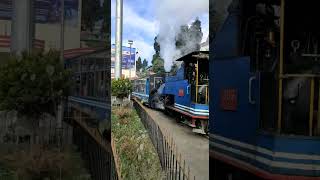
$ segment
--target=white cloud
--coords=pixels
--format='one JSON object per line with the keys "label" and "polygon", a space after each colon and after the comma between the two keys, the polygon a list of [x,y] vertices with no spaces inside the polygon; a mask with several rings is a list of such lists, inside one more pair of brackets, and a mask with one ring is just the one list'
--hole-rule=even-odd
{"label": "white cloud", "polygon": [[149,65],[151,65],[151,61],[154,53],[153,44],[151,46],[147,41],[146,43],[143,39],[139,39],[134,41],[133,47],[135,47],[138,53],[138,57],[140,56],[142,60],[146,58],[149,63]]}
{"label": "white cloud", "polygon": [[[135,32],[143,32],[145,36],[154,38],[153,37],[156,35],[157,31],[156,26],[156,21],[148,20],[137,13],[134,9],[134,7],[131,7],[124,3],[123,4],[123,32],[124,32],[129,29],[134,29]],[[112,31],[115,31],[115,27],[116,9],[116,1],[114,0],[112,1],[111,10],[111,16],[113,20],[114,18],[112,29]]]}
{"label": "white cloud", "polygon": [[203,34],[202,42],[205,42],[207,40],[209,33],[209,15],[207,14],[204,15],[200,17],[201,22],[201,26]]}
{"label": "white cloud", "polygon": [[123,19],[124,29],[127,27],[136,29],[136,31],[144,32],[146,37],[147,36],[149,37],[153,37],[155,36],[157,32],[156,27],[156,23],[155,21],[151,21],[144,18],[137,14],[132,8],[125,5],[124,6],[123,13],[124,17]]}
{"label": "white cloud", "polygon": [[[134,11],[134,7],[129,6],[129,5],[124,3],[123,6],[123,41],[123,46],[127,46],[128,39],[130,39],[134,41],[133,46],[137,49],[138,53],[138,58],[139,56],[143,59],[147,59],[149,63],[150,65],[151,63],[152,57],[154,53],[153,44],[153,38],[156,36],[157,32],[157,28],[156,21],[149,20],[145,18],[141,15]],[[114,20],[112,23],[112,31],[115,31],[116,1],[112,0],[112,15],[111,15]],[[112,37],[111,40],[112,43],[115,43],[115,37]],[[142,36],[143,33],[143,38]]]}

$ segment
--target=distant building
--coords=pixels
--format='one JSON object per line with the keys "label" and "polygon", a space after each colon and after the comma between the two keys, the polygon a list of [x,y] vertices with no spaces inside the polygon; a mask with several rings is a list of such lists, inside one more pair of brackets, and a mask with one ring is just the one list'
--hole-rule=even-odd
{"label": "distant building", "polygon": [[[130,47],[123,46],[122,49],[122,77],[128,78],[132,79],[136,77],[136,48],[131,47],[131,60],[130,57]],[[116,45],[112,44],[111,55],[111,78],[114,78],[115,74],[115,46]]]}

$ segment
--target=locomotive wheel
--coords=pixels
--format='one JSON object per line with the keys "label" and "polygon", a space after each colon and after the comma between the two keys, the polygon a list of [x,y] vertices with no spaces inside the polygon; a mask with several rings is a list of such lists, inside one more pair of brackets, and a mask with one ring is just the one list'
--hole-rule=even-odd
{"label": "locomotive wheel", "polygon": [[178,116],[175,118],[177,123],[181,123],[183,121],[183,117],[182,116]]}

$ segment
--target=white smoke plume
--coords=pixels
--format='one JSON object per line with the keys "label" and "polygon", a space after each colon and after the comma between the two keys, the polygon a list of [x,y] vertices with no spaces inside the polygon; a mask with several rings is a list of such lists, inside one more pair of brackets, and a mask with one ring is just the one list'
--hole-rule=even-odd
{"label": "white smoke plume", "polygon": [[[180,31],[180,27],[190,23],[190,21],[194,21],[197,17],[209,12],[209,0],[159,0],[159,3],[157,3],[156,12],[156,18],[159,24],[159,32],[157,41],[160,45],[161,51],[160,49],[160,54],[164,61],[164,65],[166,72],[170,71],[171,67],[174,62],[174,60],[181,56],[181,52],[175,48],[175,40],[176,36]],[[188,43],[187,46],[191,44]]]}

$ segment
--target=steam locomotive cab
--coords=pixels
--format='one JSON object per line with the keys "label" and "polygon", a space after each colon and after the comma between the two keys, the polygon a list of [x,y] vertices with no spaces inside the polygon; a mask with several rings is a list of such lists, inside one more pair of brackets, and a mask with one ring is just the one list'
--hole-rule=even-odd
{"label": "steam locomotive cab", "polygon": [[318,159],[320,155],[320,147],[319,134],[320,130],[319,71],[319,58],[320,26],[314,22],[314,18],[319,16],[315,0],[303,2],[296,0],[233,0],[228,9],[229,14],[225,20],[223,25],[217,33],[212,50],[216,56],[210,64],[211,68],[210,81],[214,85],[211,91],[214,100],[210,107],[212,113],[210,127],[210,155],[215,161],[233,167],[215,172],[227,172],[223,174],[216,173],[216,178],[225,179],[227,175],[237,174],[229,169],[243,170],[266,179],[277,179],[313,177],[319,176],[320,161],[313,159]]}
{"label": "steam locomotive cab", "polygon": [[175,75],[166,77],[165,84],[164,92],[165,100],[165,107],[167,111],[170,111],[177,115],[178,115],[177,120],[185,123],[192,127],[194,132],[204,134],[208,133],[207,132],[209,111],[208,107],[209,101],[209,88],[208,90],[209,82],[208,78],[209,72],[208,62],[209,56],[207,51],[197,51],[184,56],[176,61],[182,61],[182,65]]}

